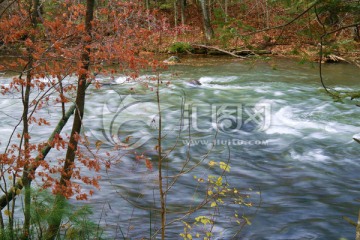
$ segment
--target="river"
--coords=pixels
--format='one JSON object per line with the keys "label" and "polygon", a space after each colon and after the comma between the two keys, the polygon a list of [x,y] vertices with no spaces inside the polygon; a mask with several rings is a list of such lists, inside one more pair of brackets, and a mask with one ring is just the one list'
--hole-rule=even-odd
{"label": "river", "polygon": [[[286,59],[255,60],[243,61],[237,59],[212,57],[208,58],[184,58],[179,65],[171,66],[159,74],[161,82],[160,92],[162,115],[163,150],[169,154],[165,161],[165,175],[176,175],[188,158],[187,168],[200,164],[196,168],[180,177],[167,196],[169,211],[184,212],[201,201],[204,186],[194,176],[206,179],[208,175],[222,174],[217,168],[209,168],[209,161],[228,162],[231,167],[225,178],[231,186],[248,195],[253,207],[225,204],[216,215],[213,239],[348,239],[355,239],[355,228],[342,218],[347,216],[356,222],[360,203],[360,165],[359,160],[360,146],[353,139],[360,131],[360,124],[357,120],[359,109],[354,101],[335,102],[325,93],[320,84],[317,64]],[[127,146],[111,152],[113,166],[106,172],[102,172],[101,189],[87,202],[94,207],[96,222],[100,221],[105,230],[104,234],[116,239],[121,239],[126,236],[132,239],[148,238],[160,225],[159,216],[154,209],[159,206],[157,183],[156,137],[159,122],[155,91],[157,74],[144,73],[137,83],[116,75],[113,81],[107,77],[97,76],[98,80],[112,83],[99,89],[89,88],[84,124],[84,131],[93,145],[97,140],[102,142],[100,154],[107,158],[101,151],[110,150],[116,145]],[[346,64],[323,65],[325,83],[338,90],[349,91],[360,89],[359,68]],[[168,226],[167,239],[179,239],[184,227],[180,220]],[[234,211],[250,220],[251,225],[247,225],[234,237],[240,229],[234,218]],[[2,115],[2,142],[4,142],[12,124],[8,116]],[[196,216],[214,214],[213,208],[206,208],[184,219],[191,223]],[[139,155],[143,154],[153,162],[153,170],[146,168],[144,161],[134,159],[134,152]],[[2,100],[3,112],[10,108],[11,100]],[[179,213],[169,213],[168,222],[184,215]],[[34,133],[39,136],[48,134],[52,128]],[[198,80],[202,85],[196,84],[193,80]]]}

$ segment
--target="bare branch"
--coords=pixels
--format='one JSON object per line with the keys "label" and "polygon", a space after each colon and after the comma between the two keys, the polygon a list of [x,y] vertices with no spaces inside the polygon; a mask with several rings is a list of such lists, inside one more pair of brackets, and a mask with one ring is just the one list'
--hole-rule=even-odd
{"label": "bare branch", "polygon": [[321,1],[319,0],[317,0],[317,1],[310,5],[309,7],[299,14],[294,18],[288,22],[284,24],[272,27],[266,28],[259,30],[243,34],[241,35],[243,36],[247,36],[262,32],[265,32],[271,30],[283,28],[290,25],[303,16],[313,8]]}
{"label": "bare branch", "polygon": [[[41,153],[36,157],[36,161],[40,161],[44,159],[51,149],[52,148],[50,144],[54,139],[57,134],[60,134],[63,128],[76,109],[76,105],[74,103],[68,110],[66,113],[65,118],[60,120],[52,133],[49,138],[46,146],[42,148]],[[12,191],[8,191],[7,193],[0,198],[0,210],[1,210],[12,200],[13,200],[14,195],[13,197]],[[16,189],[22,189],[24,185],[17,183],[16,183],[14,187]],[[37,167],[33,166],[34,167],[30,167],[31,171],[36,171]],[[86,87],[87,87],[91,84],[87,83]]]}

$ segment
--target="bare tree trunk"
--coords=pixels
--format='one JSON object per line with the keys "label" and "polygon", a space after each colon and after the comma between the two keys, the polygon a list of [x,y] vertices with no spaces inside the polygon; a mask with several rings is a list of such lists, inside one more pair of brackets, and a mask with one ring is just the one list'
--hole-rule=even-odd
{"label": "bare tree trunk", "polygon": [[207,3],[206,1],[208,0],[199,0],[200,2],[202,13],[205,36],[207,40],[211,40],[214,36],[214,32],[210,22],[209,12],[209,8]]}
{"label": "bare tree trunk", "polygon": [[178,25],[178,10],[177,6],[178,0],[174,0],[174,21],[175,29]]}
{"label": "bare tree trunk", "polygon": [[265,27],[268,28],[269,28],[269,11],[268,0],[265,0],[265,19],[266,17],[265,22],[266,22]]}
{"label": "bare tree trunk", "polygon": [[[24,199],[24,217],[23,236],[24,240],[28,238],[30,232],[31,212],[30,214],[31,204],[31,182],[32,180],[30,176],[31,174],[31,163],[25,161],[31,158],[30,154],[29,145],[30,143],[28,114],[29,110],[29,103],[32,75],[33,61],[32,53],[33,49],[29,48],[27,49],[29,57],[28,62],[26,69],[27,73],[26,78],[25,92],[22,92],[23,112],[22,118],[23,124],[24,153],[25,162],[23,174],[22,179],[25,190]],[[39,0],[31,0],[31,24],[34,29],[37,27],[39,15],[38,9],[39,11],[40,5]],[[35,43],[35,37],[31,35],[31,41]]]}
{"label": "bare tree trunk", "polygon": [[228,20],[228,0],[224,0],[224,11],[225,19],[224,19],[226,23]]}
{"label": "bare tree trunk", "polygon": [[358,42],[360,42],[360,29],[359,31],[360,26],[355,26],[353,30],[353,39]]}
{"label": "bare tree trunk", "polygon": [[158,176],[159,186],[160,204],[161,208],[160,212],[161,216],[161,240],[165,240],[165,236],[166,230],[165,231],[166,223],[166,193],[164,192],[163,181],[163,175],[162,177],[163,171],[162,169],[163,165],[162,146],[162,119],[160,101],[160,92],[159,94],[160,88],[160,80],[158,76],[157,83],[157,88],[156,92],[158,109],[159,121],[159,123],[158,128],[159,126],[158,135],[158,143],[157,147],[158,155]]}
{"label": "bare tree trunk", "polygon": [[185,25],[185,14],[186,0],[180,0],[181,8],[181,24],[184,25]]}
{"label": "bare tree trunk", "polygon": [[[76,109],[72,129],[68,148],[67,149],[65,162],[63,167],[63,171],[61,175],[60,182],[60,186],[65,188],[69,187],[68,184],[71,179],[74,166],[75,154],[77,150],[78,142],[76,135],[80,133],[82,124],[82,120],[84,112],[85,100],[85,93],[87,85],[86,83],[87,79],[88,72],[90,65],[90,49],[88,45],[91,41],[91,30],[92,28],[91,23],[93,19],[95,0],[86,0],[86,7],[85,30],[90,37],[86,40],[83,51],[81,59],[82,63],[83,73],[79,75],[77,92],[76,99]],[[45,239],[50,240],[54,240],[59,230],[62,219],[62,215],[64,208],[64,204],[65,198],[62,194],[58,194],[55,199],[55,200],[52,212],[52,218],[49,222],[49,226],[45,235]]]}
{"label": "bare tree trunk", "polygon": [[[29,100],[31,84],[32,74],[30,68],[26,77],[26,81],[25,92],[23,95],[23,113],[22,117],[23,125],[24,152],[25,161],[30,158],[29,147],[30,142],[29,141],[29,125],[28,118],[29,104]],[[23,234],[25,238],[29,235],[30,231],[30,218],[31,192],[31,187],[30,189],[31,181],[29,174],[30,174],[29,169],[30,163],[26,162],[24,168],[23,176],[22,178],[25,189],[24,204],[24,232]],[[28,67],[32,68],[33,59],[30,56]],[[31,56],[31,54],[28,55]]]}
{"label": "bare tree trunk", "polygon": [[207,0],[207,3],[205,0],[205,2],[207,5],[209,19],[213,18],[212,17],[212,10],[213,12],[212,4],[212,0]]}

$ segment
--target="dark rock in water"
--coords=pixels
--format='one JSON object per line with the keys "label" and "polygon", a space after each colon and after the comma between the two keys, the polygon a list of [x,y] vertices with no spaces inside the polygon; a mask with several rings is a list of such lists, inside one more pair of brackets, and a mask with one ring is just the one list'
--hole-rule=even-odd
{"label": "dark rock in water", "polygon": [[165,59],[164,63],[172,64],[179,63],[181,62],[179,58],[180,57],[174,56],[169,57],[166,61]]}
{"label": "dark rock in water", "polygon": [[104,86],[110,86],[116,84],[112,82],[102,82],[101,85]]}
{"label": "dark rock in water", "polygon": [[200,81],[195,79],[189,81],[190,84],[199,86],[202,85]]}

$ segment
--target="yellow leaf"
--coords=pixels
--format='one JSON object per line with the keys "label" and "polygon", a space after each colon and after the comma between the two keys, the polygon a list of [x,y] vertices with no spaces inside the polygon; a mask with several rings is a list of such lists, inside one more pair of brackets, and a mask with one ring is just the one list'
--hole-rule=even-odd
{"label": "yellow leaf", "polygon": [[209,196],[213,195],[213,192],[210,190],[207,191],[207,192]]}
{"label": "yellow leaf", "polygon": [[247,217],[243,216],[242,217],[246,222],[248,225],[251,225],[251,223],[249,219]]}
{"label": "yellow leaf", "polygon": [[23,183],[21,178],[19,178],[18,177],[17,182],[20,186],[23,186]]}
{"label": "yellow leaf", "polygon": [[216,207],[217,205],[217,203],[216,202],[212,202],[211,205],[211,207]]}
{"label": "yellow leaf", "polygon": [[186,228],[187,228],[191,229],[191,225],[184,221],[182,221],[185,226],[186,227],[185,229],[184,227],[184,231],[186,231]]}
{"label": "yellow leaf", "polygon": [[209,164],[210,167],[212,167],[216,165],[217,165],[217,163],[211,160],[208,164]]}
{"label": "yellow leaf", "polygon": [[6,216],[10,216],[10,212],[7,208],[4,212],[4,213]]}
{"label": "yellow leaf", "polygon": [[20,195],[21,191],[22,190],[18,189],[16,191],[16,195]]}
{"label": "yellow leaf", "polygon": [[221,186],[222,184],[222,177],[221,176],[219,177],[218,178],[215,184],[218,186]]}
{"label": "yellow leaf", "polygon": [[103,143],[102,141],[98,140],[95,142],[96,149],[99,150],[101,146]]}
{"label": "yellow leaf", "polygon": [[204,216],[198,216],[200,217],[196,217],[195,220],[198,222],[200,222],[204,225],[206,225],[211,223],[211,221],[208,217]]}
{"label": "yellow leaf", "polygon": [[223,162],[220,162],[220,168],[227,172],[230,172],[230,166],[227,164]]}

